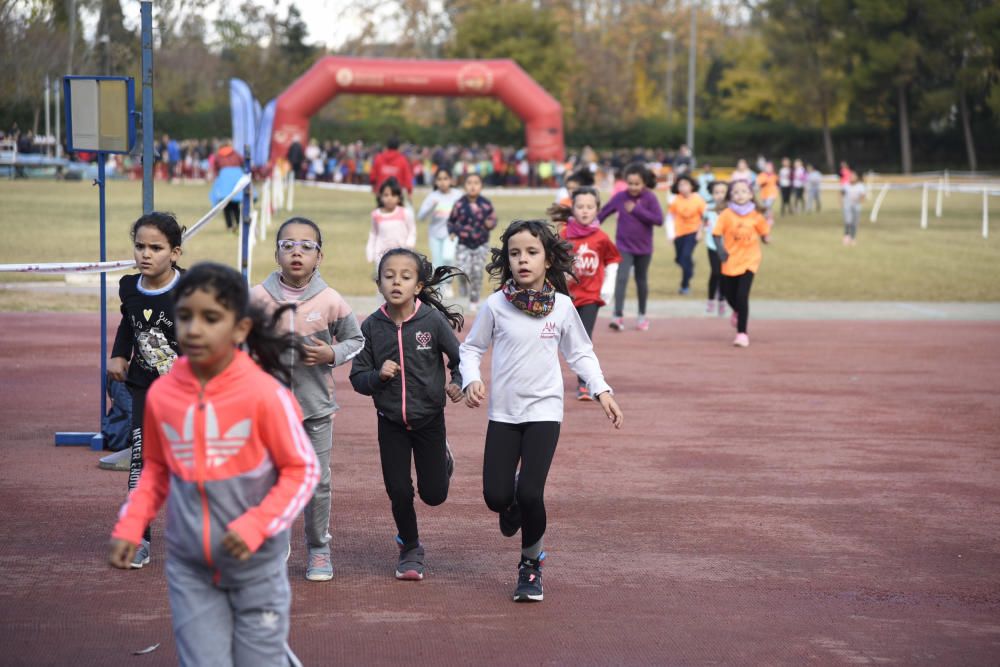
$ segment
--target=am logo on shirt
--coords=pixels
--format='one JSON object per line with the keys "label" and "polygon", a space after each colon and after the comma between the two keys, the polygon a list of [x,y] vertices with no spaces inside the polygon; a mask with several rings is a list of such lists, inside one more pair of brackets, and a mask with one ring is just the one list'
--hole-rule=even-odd
{"label": "am logo on shirt", "polygon": [[556,323],[551,321],[546,321],[540,333],[539,337],[543,339],[548,338],[556,338],[558,334],[558,329]]}

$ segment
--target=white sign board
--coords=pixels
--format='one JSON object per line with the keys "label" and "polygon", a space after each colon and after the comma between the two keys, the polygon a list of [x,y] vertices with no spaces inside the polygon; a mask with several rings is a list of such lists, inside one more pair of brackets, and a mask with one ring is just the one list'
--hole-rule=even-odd
{"label": "white sign board", "polygon": [[123,78],[65,77],[65,85],[69,138],[69,149],[73,151],[97,151],[123,153],[130,151],[135,135],[131,117],[134,106],[132,80]]}

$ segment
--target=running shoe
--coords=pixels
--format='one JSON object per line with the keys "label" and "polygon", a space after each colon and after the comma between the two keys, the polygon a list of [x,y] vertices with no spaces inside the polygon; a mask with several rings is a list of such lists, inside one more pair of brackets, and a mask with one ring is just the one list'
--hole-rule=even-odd
{"label": "running shoe", "polygon": [[718,311],[717,309],[718,316],[723,317],[726,313],[726,305],[725,301],[721,300],[718,303]]}
{"label": "running shoe", "polygon": [[416,581],[421,581],[424,577],[424,562],[425,552],[423,546],[419,543],[414,547],[406,548],[399,536],[397,536],[396,541],[400,551],[399,559],[395,571],[395,578],[399,580]]}
{"label": "running shoe", "polygon": [[98,467],[103,470],[124,471],[130,470],[131,452],[131,448],[126,448],[110,454],[99,459]]}
{"label": "running shoe", "polygon": [[578,387],[577,396],[577,401],[592,401],[594,400],[589,391],[588,387],[584,384],[580,384]]}
{"label": "running shoe", "polygon": [[680,287],[678,290],[678,294],[684,296],[689,295],[691,291],[689,287]]}
{"label": "running shoe", "polygon": [[135,569],[140,569],[150,563],[150,542],[144,539],[143,539],[138,546],[129,567]]}
{"label": "running shoe", "polygon": [[716,312],[716,302],[710,299],[707,303],[705,312],[708,314],[712,314]]}
{"label": "running shoe", "polygon": [[536,560],[522,556],[518,568],[518,582],[513,597],[514,602],[537,602],[543,600],[542,572],[541,572],[546,555],[543,551]]}
{"label": "running shoe", "polygon": [[636,327],[638,331],[649,331],[649,320],[644,316],[642,316],[638,319]]}
{"label": "running shoe", "polygon": [[745,333],[738,333],[735,338],[733,342],[733,346],[744,348],[748,347],[750,343],[748,335]]}
{"label": "running shoe", "polygon": [[623,317],[618,317],[613,319],[612,319],[609,325],[612,330],[619,331],[624,331],[625,327]]}
{"label": "running shoe", "polygon": [[320,582],[332,580],[333,576],[333,571],[330,551],[329,546],[315,548],[309,548],[309,553],[306,573],[305,578],[310,581]]}

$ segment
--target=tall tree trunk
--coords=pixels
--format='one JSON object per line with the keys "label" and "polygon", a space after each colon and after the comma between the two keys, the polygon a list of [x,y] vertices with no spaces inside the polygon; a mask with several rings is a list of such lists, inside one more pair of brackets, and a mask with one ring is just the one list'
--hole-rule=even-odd
{"label": "tall tree trunk", "polygon": [[825,105],[821,110],[822,124],[822,131],[825,155],[826,159],[827,169],[829,173],[835,173],[836,169],[835,155],[833,146],[831,129],[829,123],[828,110]]}
{"label": "tall tree trunk", "polygon": [[966,149],[970,171],[977,172],[977,159],[973,135],[972,134],[966,97],[965,91],[960,90],[958,95],[959,99],[959,107]]}
{"label": "tall tree trunk", "polygon": [[904,174],[908,174],[912,173],[912,158],[906,92],[906,87],[903,83],[898,86],[898,98],[899,116],[900,142],[902,169]]}

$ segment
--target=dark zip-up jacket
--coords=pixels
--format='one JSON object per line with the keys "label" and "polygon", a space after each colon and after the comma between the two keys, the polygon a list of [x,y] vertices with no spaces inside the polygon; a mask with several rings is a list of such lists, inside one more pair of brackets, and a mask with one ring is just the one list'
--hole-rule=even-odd
{"label": "dark zip-up jacket", "polygon": [[[353,360],[350,379],[355,391],[372,396],[377,410],[384,417],[409,428],[418,428],[444,409],[446,401],[443,353],[447,356],[451,382],[461,387],[462,383],[459,367],[459,343],[448,321],[440,311],[417,300],[414,313],[398,326],[388,314],[384,305],[369,316],[361,325],[365,345]],[[381,381],[380,374],[383,363],[389,359],[400,365],[400,372],[388,381]]]}

